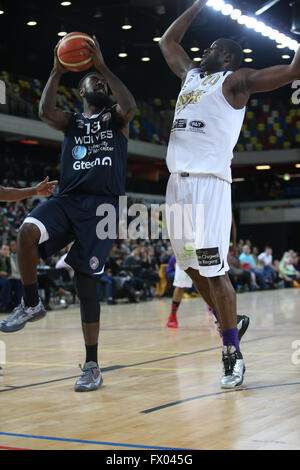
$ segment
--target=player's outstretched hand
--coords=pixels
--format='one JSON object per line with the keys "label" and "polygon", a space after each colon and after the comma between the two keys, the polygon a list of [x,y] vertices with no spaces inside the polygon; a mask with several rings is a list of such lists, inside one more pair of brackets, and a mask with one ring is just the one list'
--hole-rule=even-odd
{"label": "player's outstretched hand", "polygon": [[40,196],[47,197],[52,195],[54,190],[57,186],[58,185],[58,181],[56,180],[49,182],[49,177],[47,176],[44,181],[43,181],[40,183],[35,187],[36,191],[36,195]]}
{"label": "player's outstretched hand", "polygon": [[94,43],[88,42],[82,43],[82,47],[86,49],[86,52],[81,52],[80,54],[86,57],[91,57],[94,65],[97,70],[101,71],[101,70],[105,64],[104,63],[104,59],[100,49],[100,46],[97,40],[95,35],[92,36]]}
{"label": "player's outstretched hand", "polygon": [[67,72],[69,71],[65,68],[63,66],[60,62],[58,58],[57,52],[59,45],[61,41],[62,40],[60,40],[55,47],[54,52],[54,71],[60,74],[61,75]]}

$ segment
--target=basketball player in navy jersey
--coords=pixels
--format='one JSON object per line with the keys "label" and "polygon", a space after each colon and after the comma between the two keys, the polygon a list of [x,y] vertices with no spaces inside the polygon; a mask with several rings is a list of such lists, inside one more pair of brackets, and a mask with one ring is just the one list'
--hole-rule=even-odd
{"label": "basketball player in navy jersey", "polygon": [[[37,267],[39,256],[46,258],[57,252],[73,240],[74,242],[65,260],[75,271],[75,281],[77,292],[79,298],[83,333],[86,347],[86,359],[80,379],[75,383],[75,391],[86,391],[95,390],[102,384],[102,377],[98,362],[97,350],[98,346],[100,307],[96,286],[97,282],[97,275],[101,274],[113,242],[110,238],[101,239],[97,237],[96,228],[101,218],[96,213],[99,205],[108,204],[115,209],[117,220],[119,196],[125,194],[127,148],[129,133],[129,124],[135,115],[136,107],[135,99],[123,83],[106,67],[97,39],[93,37],[95,45],[83,45],[86,49],[82,56],[92,57],[96,71],[88,74],[79,82],[79,92],[83,102],[83,114],[62,111],[56,107],[56,96],[61,76],[66,71],[60,64],[57,58],[57,44],[54,55],[54,66],[42,95],[40,103],[40,118],[54,128],[65,133],[62,147],[60,181],[58,194],[31,212],[25,220],[18,235],[18,256],[20,271],[24,288],[24,297],[21,304],[0,325],[0,331],[11,332],[22,329],[27,322],[35,321],[46,316],[46,311],[38,295],[37,282]],[[108,93],[108,85],[117,104],[112,105]]]}
{"label": "basketball player in navy jersey", "polygon": [[245,370],[243,357],[240,351],[237,324],[236,295],[228,276],[227,255],[229,244],[231,221],[231,166],[232,153],[238,139],[244,118],[246,104],[252,93],[270,91],[290,83],[300,77],[300,50],[298,50],[291,64],[272,67],[259,70],[244,68],[240,69],[243,55],[241,47],[230,39],[218,39],[204,51],[200,66],[192,61],[180,44],[181,40],[197,14],[204,8],[207,0],[197,0],[167,29],[160,42],[160,48],[170,68],[182,80],[182,88],[178,98],[167,154],[167,163],[170,173],[166,197],[167,206],[180,205],[183,211],[186,205],[193,207],[193,213],[179,219],[179,224],[187,224],[188,237],[183,236],[180,240],[173,235],[172,228],[169,224],[169,234],[178,265],[188,273],[205,300],[217,313],[223,340],[223,372],[221,383],[222,388],[233,388],[242,384]]}

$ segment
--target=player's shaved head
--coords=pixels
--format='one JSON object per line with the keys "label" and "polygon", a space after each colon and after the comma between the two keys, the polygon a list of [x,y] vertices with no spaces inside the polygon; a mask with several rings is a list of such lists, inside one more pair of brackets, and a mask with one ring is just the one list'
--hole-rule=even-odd
{"label": "player's shaved head", "polygon": [[235,41],[231,39],[221,38],[217,40],[223,48],[225,54],[230,54],[232,57],[231,64],[231,68],[232,70],[236,70],[240,68],[242,62],[243,56],[243,51],[241,46]]}
{"label": "player's shaved head", "polygon": [[240,68],[243,56],[243,52],[241,47],[238,43],[231,39],[220,38],[213,42],[213,44],[209,48],[205,49],[202,59],[200,67],[204,72],[213,73],[222,70],[229,70],[234,71]]}

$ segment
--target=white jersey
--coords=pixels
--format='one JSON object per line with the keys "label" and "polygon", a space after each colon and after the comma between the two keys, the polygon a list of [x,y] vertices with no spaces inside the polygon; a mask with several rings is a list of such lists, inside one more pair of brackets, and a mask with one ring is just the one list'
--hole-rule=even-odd
{"label": "white jersey", "polygon": [[175,111],[174,121],[171,132],[167,155],[167,165],[170,173],[183,173],[213,175],[231,183],[231,161],[233,157],[233,150],[238,140],[245,114],[245,108],[237,110],[230,105],[223,95],[222,86],[225,80],[231,72],[225,71],[206,76],[202,75],[200,69],[192,69],[188,73],[178,98]]}

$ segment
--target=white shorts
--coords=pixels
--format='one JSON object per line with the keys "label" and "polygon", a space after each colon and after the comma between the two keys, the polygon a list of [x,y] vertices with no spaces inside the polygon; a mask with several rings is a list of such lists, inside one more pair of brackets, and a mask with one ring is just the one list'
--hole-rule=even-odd
{"label": "white shorts", "polygon": [[184,270],[180,269],[180,268],[176,262],[175,269],[175,275],[174,279],[173,286],[183,288],[191,288],[193,284],[192,280]]}
{"label": "white shorts", "polygon": [[176,261],[181,269],[185,270],[190,267],[199,270],[200,275],[207,277],[223,276],[229,269],[227,261],[227,256],[229,249],[232,217],[231,202],[231,184],[214,176],[201,175],[184,177],[179,174],[171,174],[168,183],[166,197],[166,222],[169,236],[176,259]]}

